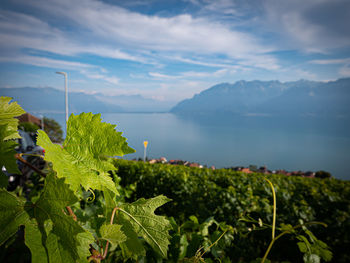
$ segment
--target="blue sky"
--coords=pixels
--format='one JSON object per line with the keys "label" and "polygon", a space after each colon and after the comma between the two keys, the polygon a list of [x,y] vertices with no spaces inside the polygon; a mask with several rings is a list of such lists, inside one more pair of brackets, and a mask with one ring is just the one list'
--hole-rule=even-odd
{"label": "blue sky", "polygon": [[123,94],[140,94],[145,97],[166,101],[178,101],[189,97],[217,83],[241,80],[274,80],[287,81],[303,79],[327,81],[350,76],[350,0],[268,0],[264,1],[234,0],[185,0],[181,1],[165,0],[131,1],[107,0],[103,1],[91,0],[1,0],[0,7],[0,87],[46,87],[63,88],[63,77],[54,73],[62,70],[68,73],[70,91],[83,91],[89,93],[100,92],[113,95]]}

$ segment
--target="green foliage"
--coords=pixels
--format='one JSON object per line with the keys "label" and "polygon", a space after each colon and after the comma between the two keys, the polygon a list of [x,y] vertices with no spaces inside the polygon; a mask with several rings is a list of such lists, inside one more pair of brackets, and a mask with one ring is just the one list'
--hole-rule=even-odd
{"label": "green foliage", "polygon": [[[150,198],[154,196],[163,194],[174,200],[166,206],[160,209],[161,213],[175,218],[179,225],[183,224],[191,215],[195,215],[200,222],[204,222],[209,216],[213,216],[218,222],[225,222],[235,228],[239,234],[235,236],[234,246],[225,249],[225,253],[233,262],[241,260],[248,262],[264,255],[272,234],[266,227],[260,231],[250,231],[259,226],[259,220],[254,224],[238,220],[244,215],[249,215],[271,225],[273,208],[270,188],[262,179],[264,175],[256,174],[246,174],[224,169],[215,170],[156,164],[152,164],[122,160],[116,160],[115,165],[118,169],[118,175],[122,178],[121,185],[125,187],[132,184],[135,188],[134,193],[130,195],[129,201],[133,201],[140,197]],[[277,227],[286,222],[292,225],[298,225],[300,219],[306,222],[318,220],[327,224],[328,228],[318,225],[309,226],[310,230],[321,240],[330,245],[330,249],[333,253],[333,262],[349,262],[348,246],[350,248],[350,182],[333,179],[305,178],[280,175],[272,175],[268,177],[275,187],[277,203]],[[285,236],[277,241],[271,251],[271,261],[281,261],[287,259],[293,262],[303,261],[295,237]]]}
{"label": "green foliage", "polygon": [[[195,169],[121,161],[114,161],[110,158],[134,152],[113,125],[101,122],[100,114],[83,113],[76,116],[72,114],[68,122],[67,136],[62,146],[54,143],[44,131],[38,131],[38,144],[45,149],[45,160],[49,163],[43,187],[33,186],[30,193],[24,193],[21,187],[12,193],[0,188],[0,246],[9,247],[24,230],[24,243],[31,252],[32,262],[80,262],[118,262],[134,260],[142,262],[226,262],[255,260],[266,248],[271,237],[266,238],[266,230],[272,222],[275,229],[274,210],[269,201],[271,190],[263,183],[260,175],[246,175],[225,170],[212,171],[207,169]],[[271,240],[281,239],[270,255],[272,261],[290,260],[299,262],[302,258],[294,253],[297,249],[304,253],[304,262],[318,262],[322,259],[328,261],[333,257],[327,245],[313,234],[318,229],[301,222],[298,226],[283,225],[282,222],[299,222],[300,218],[309,221],[315,218],[327,221],[332,211],[332,219],[339,221],[331,227],[348,227],[349,189],[335,180],[304,180],[276,176],[269,179],[276,188],[278,206],[279,235]],[[10,170],[15,168],[11,142],[17,135],[15,129],[18,123],[12,118],[21,112],[18,104],[8,104],[9,98],[1,99],[0,106],[7,114],[1,113],[0,128],[0,163]],[[282,235],[293,234],[298,243],[293,248],[287,240],[282,241]],[[155,214],[155,209],[176,217],[170,221],[165,217]],[[115,169],[122,177],[124,187],[120,186],[120,179],[115,175]],[[325,203],[333,205],[332,209],[320,209]],[[124,196],[133,199],[133,203],[125,203]],[[168,196],[175,201],[163,207],[170,199],[161,194]],[[260,215],[259,220],[254,220],[250,215]],[[342,241],[347,244],[349,238],[345,235]],[[9,261],[1,252],[0,258]],[[246,220],[238,220],[244,213]],[[339,262],[348,259],[342,255]],[[335,192],[341,190],[341,196]],[[270,242],[268,253],[272,246]]]}
{"label": "green foliage", "polygon": [[44,120],[44,130],[52,141],[56,143],[60,143],[63,142],[63,133],[62,128],[59,123],[55,121],[56,120],[50,118],[44,117],[43,122]]}
{"label": "green foliage", "polygon": [[[115,131],[115,125],[101,122],[100,115],[94,115],[90,113],[84,113],[77,116],[71,115],[68,124],[68,132],[63,147],[53,143],[44,131],[38,131],[38,144],[45,148],[45,160],[51,163],[45,177],[44,186],[41,190],[35,187],[35,191],[23,198],[21,189],[16,190],[16,194],[0,188],[0,246],[7,242],[11,242],[11,238],[24,227],[25,244],[30,250],[33,262],[81,263],[90,261],[99,262],[109,256],[107,251],[112,251],[111,255],[119,255],[117,259],[126,259],[130,257],[137,259],[137,255],[145,255],[144,242],[148,243],[161,257],[166,257],[170,237],[168,233],[171,227],[169,222],[165,217],[155,215],[153,211],[170,200],[163,196],[147,199],[141,199],[131,204],[122,203],[122,198],[117,199],[116,195],[120,187],[116,176],[111,177],[109,170],[116,170],[109,158],[116,155],[121,156],[135,151],[127,145],[125,138],[119,132]],[[7,127],[13,122],[9,117],[0,127],[1,143],[8,142],[3,138],[12,138],[16,137],[14,132]],[[12,165],[9,158],[2,158],[10,154],[9,150],[14,145],[1,144],[1,161],[8,169]],[[94,196],[95,200],[85,201],[86,195],[88,189]],[[117,210],[116,219],[119,224],[113,224],[113,219]],[[95,193],[90,189],[98,189],[95,199]],[[13,112],[19,112],[15,107],[11,108]]]}

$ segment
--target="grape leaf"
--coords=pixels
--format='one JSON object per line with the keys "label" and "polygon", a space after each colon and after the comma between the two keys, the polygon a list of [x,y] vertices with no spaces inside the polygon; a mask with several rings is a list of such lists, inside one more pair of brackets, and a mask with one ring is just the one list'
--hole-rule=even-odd
{"label": "grape leaf", "polygon": [[95,240],[93,236],[89,231],[84,231],[86,232],[80,233],[77,236],[77,240],[78,240],[80,244],[77,249],[80,259],[79,258],[79,263],[81,263],[88,262],[87,257],[91,256],[91,252],[89,250],[89,245],[96,241]]}
{"label": "grape leaf", "polygon": [[[8,178],[1,170],[0,173],[0,188],[2,188],[6,189],[8,185]],[[1,168],[1,164],[0,166]]]}
{"label": "grape leaf", "polygon": [[132,225],[130,223],[127,218],[122,223],[123,227],[123,231],[127,237],[127,239],[124,243],[120,244],[120,246],[122,250],[123,257],[125,260],[129,258],[131,258],[135,260],[137,260],[138,256],[145,256],[146,252],[142,244],[139,239],[137,234],[133,229]]}
{"label": "grape leaf", "polygon": [[[44,230],[40,231],[38,225],[38,224],[35,219],[32,219],[25,224],[25,242],[26,246],[30,249],[31,253],[31,262],[34,263],[47,263],[49,262],[49,258],[47,253],[47,249],[44,245],[43,239],[46,239],[46,233],[44,237],[43,238],[42,232],[46,231]],[[48,228],[47,224],[51,224],[52,227],[52,223],[47,221],[45,224],[47,226],[43,228],[47,229]]]}
{"label": "grape leaf", "polygon": [[117,245],[125,241],[126,241],[127,238],[121,229],[122,225],[112,224],[110,225],[102,225],[100,229],[101,238],[106,240],[113,244],[113,245]]}
{"label": "grape leaf", "polygon": [[13,99],[9,97],[0,97],[0,126],[4,125],[6,126],[7,134],[4,140],[8,140],[13,139],[20,138],[20,136],[17,131],[18,121],[19,120],[13,117],[15,117],[19,116],[25,113],[25,111],[15,102],[9,103]]}
{"label": "grape leaf", "polygon": [[113,164],[107,160],[107,157],[114,156],[121,156],[135,151],[127,145],[125,138],[121,136],[121,132],[116,132],[115,127],[117,126],[101,122],[100,114],[94,115],[90,113],[83,113],[76,116],[73,114],[69,117],[67,135],[62,149],[58,144],[53,144],[44,131],[38,131],[38,144],[46,150],[45,156],[45,160],[52,162],[53,168],[57,173],[57,177],[65,177],[67,182],[73,191],[77,191],[81,184],[87,191],[89,188],[103,190],[106,188],[115,193],[118,193],[115,185],[108,173],[109,170],[114,170],[115,168]]}
{"label": "grape leaf", "polygon": [[[33,218],[30,222],[25,225],[25,243],[31,251],[32,257],[32,263],[48,263],[55,262],[59,263],[72,262],[76,262],[73,257],[71,253],[64,248],[59,240],[59,237],[52,232],[53,225],[51,220],[46,221],[43,228],[39,229],[41,227]],[[80,245],[77,247],[77,251],[79,258],[78,262],[81,263],[88,262],[87,257],[91,255],[89,248],[89,244],[93,243],[94,239],[91,233],[87,231],[77,234],[77,239]]]}
{"label": "grape leaf", "polygon": [[0,215],[1,213],[0,222],[0,246],[9,238],[17,232],[19,226],[23,225],[29,220],[29,216],[26,212],[25,208],[25,200],[19,198],[13,194],[2,189],[0,189]]}
{"label": "grape leaf", "polygon": [[[122,230],[128,238],[125,244],[132,252],[133,246],[138,247],[139,241],[137,237],[143,237],[146,242],[150,244],[150,246],[162,256],[166,258],[168,246],[170,244],[169,240],[170,236],[168,232],[172,227],[169,221],[163,216],[159,216],[154,214],[155,209],[171,200],[166,197],[161,195],[147,200],[142,198],[131,204],[123,204],[119,209],[117,217],[117,222],[123,226]],[[132,235],[129,233],[135,233]]]}

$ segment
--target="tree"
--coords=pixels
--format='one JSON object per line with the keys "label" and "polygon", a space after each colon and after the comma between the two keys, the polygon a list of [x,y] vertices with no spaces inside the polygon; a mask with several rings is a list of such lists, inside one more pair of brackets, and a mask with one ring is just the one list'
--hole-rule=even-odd
{"label": "tree", "polygon": [[331,173],[321,170],[322,171],[317,171],[315,175],[315,177],[320,178],[330,178],[332,177]]}
{"label": "tree", "polygon": [[45,117],[44,118],[44,130],[48,135],[51,140],[56,143],[60,143],[63,142],[63,132],[61,127],[60,124],[53,119]]}
{"label": "tree", "polygon": [[23,122],[19,124],[19,129],[20,129],[26,132],[32,132],[36,133],[37,130],[40,129],[36,124],[29,122]]}

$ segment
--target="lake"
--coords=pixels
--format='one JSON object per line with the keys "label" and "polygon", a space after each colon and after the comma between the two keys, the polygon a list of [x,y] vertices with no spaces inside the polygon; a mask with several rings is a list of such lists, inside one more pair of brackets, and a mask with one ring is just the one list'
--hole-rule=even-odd
{"label": "lake", "polygon": [[[166,157],[168,160],[173,159],[185,160],[219,168],[237,166],[247,166],[251,165],[264,166],[271,170],[284,169],[288,171],[313,171],[324,170],[330,172],[335,178],[350,180],[350,133],[349,122],[345,119],[325,120],[312,117],[296,118],[272,118],[260,116],[231,117],[225,116],[197,116],[187,117],[179,116],[169,113],[106,113],[102,115],[103,120],[110,123],[117,124],[117,130],[122,131],[130,146],[135,149],[136,153],[123,157],[127,159],[143,157],[143,141],[148,140],[147,157],[152,158]],[[48,114],[44,116],[53,117],[63,125],[64,121],[64,115],[52,115]]]}

